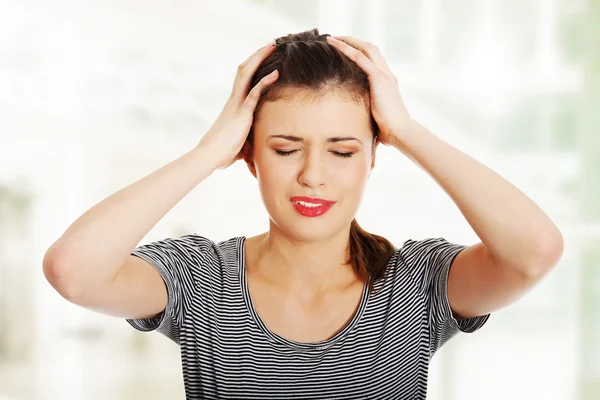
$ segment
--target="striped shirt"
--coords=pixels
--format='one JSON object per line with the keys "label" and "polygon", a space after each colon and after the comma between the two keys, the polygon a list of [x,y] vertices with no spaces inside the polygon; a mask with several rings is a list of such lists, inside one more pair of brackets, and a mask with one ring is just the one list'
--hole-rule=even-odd
{"label": "striped shirt", "polygon": [[428,367],[433,355],[442,345],[459,332],[473,333],[485,324],[490,314],[458,321],[452,315],[447,296],[447,278],[452,260],[467,246],[451,243],[443,238],[429,238],[421,240],[406,240],[400,249],[396,249],[387,266],[385,278],[375,282],[373,292],[365,285],[357,311],[342,329],[329,339],[310,343],[289,340],[269,330],[253,307],[247,284],[245,271],[244,236],[236,237],[216,243],[196,234],[169,238],[137,247],[132,254],[147,261],[159,272],[166,284],[168,295],[166,309],[156,317],[144,319],[127,319],[128,324],[141,331],[158,331],[180,345],[186,398],[225,399],[426,399]]}

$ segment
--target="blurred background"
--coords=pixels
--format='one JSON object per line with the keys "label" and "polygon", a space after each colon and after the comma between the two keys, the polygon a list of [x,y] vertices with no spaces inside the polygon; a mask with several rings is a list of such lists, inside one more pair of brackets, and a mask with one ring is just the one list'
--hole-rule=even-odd
{"label": "blurred background", "polygon": [[[475,334],[456,336],[433,357],[428,398],[436,400],[519,399],[600,399],[600,0],[368,0],[306,1],[244,0],[196,1],[186,0],[18,1],[0,0],[0,400],[60,399],[184,399],[179,347],[157,333],[138,333],[123,320],[97,314],[68,303],[48,285],[41,270],[45,251],[79,215],[117,190],[141,178],[192,149],[216,118],[229,94],[238,64],[256,49],[276,37],[318,27],[322,33],[355,36],[378,45],[394,71],[411,115],[439,136],[493,168],[538,203],[560,228],[566,241],[564,256],[555,270],[520,302],[493,314],[487,325]],[[408,238],[442,237],[468,245],[479,241],[454,204],[428,175],[392,148],[379,148],[378,160],[357,219],[366,229],[387,237],[398,247]],[[255,181],[240,161],[228,169],[216,172],[188,195],[148,235],[142,243],[196,232],[217,241],[240,235],[250,236],[267,230],[268,220]]]}

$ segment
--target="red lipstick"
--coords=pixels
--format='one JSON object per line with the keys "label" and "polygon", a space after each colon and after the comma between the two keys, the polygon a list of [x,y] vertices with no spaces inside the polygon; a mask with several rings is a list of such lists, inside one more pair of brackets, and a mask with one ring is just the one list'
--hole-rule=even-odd
{"label": "red lipstick", "polygon": [[303,196],[297,196],[290,198],[290,199],[296,210],[302,215],[308,217],[316,217],[324,214],[332,207],[335,202],[322,199]]}

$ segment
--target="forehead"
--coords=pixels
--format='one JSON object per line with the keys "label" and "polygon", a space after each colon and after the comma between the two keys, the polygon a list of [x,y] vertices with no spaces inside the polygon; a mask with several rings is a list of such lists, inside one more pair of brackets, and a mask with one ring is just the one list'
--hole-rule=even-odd
{"label": "forehead", "polygon": [[253,132],[258,136],[277,134],[293,134],[308,137],[330,136],[334,134],[343,134],[366,138],[371,137],[370,115],[363,103],[334,93],[330,93],[315,97],[300,96],[264,102],[257,113]]}

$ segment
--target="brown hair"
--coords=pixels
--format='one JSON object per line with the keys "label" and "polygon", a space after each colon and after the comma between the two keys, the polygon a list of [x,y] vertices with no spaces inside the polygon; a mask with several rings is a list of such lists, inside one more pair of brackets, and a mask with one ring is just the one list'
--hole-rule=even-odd
{"label": "brown hair", "polygon": [[[261,79],[275,69],[279,70],[279,77],[275,82],[264,89],[255,113],[259,111],[261,104],[295,94],[320,95],[335,89],[338,93],[348,96],[354,101],[363,103],[370,115],[369,81],[364,71],[350,59],[328,43],[326,39],[328,34],[319,34],[318,28],[277,38],[275,42],[278,48],[262,63],[253,76],[250,87],[254,87]],[[353,270],[362,281],[368,283],[369,289],[373,290],[373,283],[384,277],[386,266],[396,248],[385,238],[368,232],[361,228],[355,218],[351,223],[349,243],[349,258],[347,262],[351,263]],[[251,129],[243,151],[248,162],[253,146],[253,130]],[[378,127],[371,114],[371,129],[373,133],[373,156],[375,155]]]}

